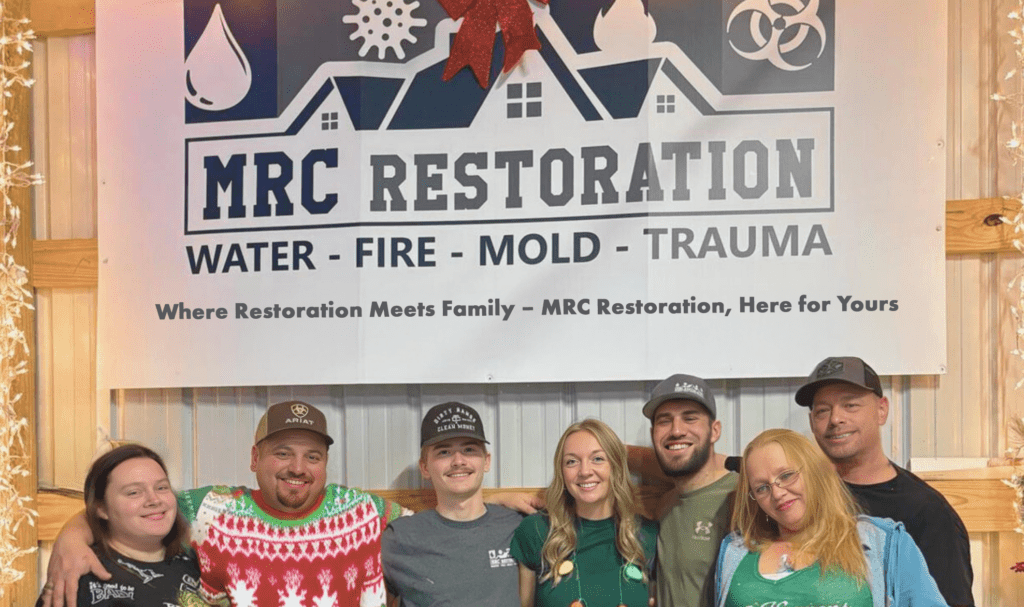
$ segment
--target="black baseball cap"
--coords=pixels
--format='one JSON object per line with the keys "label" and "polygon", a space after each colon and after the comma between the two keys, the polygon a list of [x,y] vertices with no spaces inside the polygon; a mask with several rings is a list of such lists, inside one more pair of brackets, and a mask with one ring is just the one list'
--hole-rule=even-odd
{"label": "black baseball cap", "polygon": [[829,357],[818,363],[803,385],[796,391],[795,400],[800,406],[811,407],[817,390],[824,385],[835,383],[844,383],[853,385],[875,393],[879,397],[883,396],[882,386],[878,374],[866,363],[858,357]]}
{"label": "black baseball cap", "polygon": [[421,448],[451,438],[463,437],[475,439],[487,444],[480,416],[477,411],[468,405],[457,402],[448,402],[432,407],[425,416],[421,425]]}

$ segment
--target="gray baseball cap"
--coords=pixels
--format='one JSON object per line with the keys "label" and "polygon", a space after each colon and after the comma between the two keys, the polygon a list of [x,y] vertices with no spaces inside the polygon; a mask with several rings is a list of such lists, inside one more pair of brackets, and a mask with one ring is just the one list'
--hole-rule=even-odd
{"label": "gray baseball cap", "polygon": [[868,364],[858,357],[829,357],[818,363],[803,385],[796,391],[795,400],[800,406],[812,407],[815,394],[821,386],[833,383],[847,383],[870,391],[882,398],[883,393],[879,376]]}
{"label": "gray baseball cap", "polygon": [[675,374],[661,382],[655,387],[650,398],[643,407],[643,414],[652,420],[658,407],[666,401],[686,400],[697,402],[706,408],[710,414],[712,420],[716,419],[717,413],[714,396],[706,382],[701,378],[695,376],[683,374]]}

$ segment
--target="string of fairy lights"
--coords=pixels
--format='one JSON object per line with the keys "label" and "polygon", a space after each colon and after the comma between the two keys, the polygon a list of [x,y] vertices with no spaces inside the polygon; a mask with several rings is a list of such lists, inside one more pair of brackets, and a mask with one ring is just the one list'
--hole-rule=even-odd
{"label": "string of fairy lights", "polygon": [[[1004,197],[1020,205],[1014,217],[1003,220],[1012,225],[1014,235],[1013,246],[1024,254],[1024,0],[1020,0],[1016,8],[1007,15],[1013,25],[1008,33],[1013,42],[1015,58],[1014,67],[1005,74],[1004,82],[1011,83],[1017,89],[1013,92],[998,92],[992,95],[993,100],[1009,106],[1012,112],[1011,131],[1010,137],[1004,144],[1010,154],[1019,175],[1021,191],[1015,195]],[[1014,512],[1017,523],[1016,532],[1024,534],[1024,470],[1021,465],[1021,458],[1024,454],[1024,418],[1014,417],[1010,419],[1008,456],[1013,463],[1013,475],[1003,482],[1015,490]],[[1015,346],[1011,353],[1013,357],[1024,361],[1024,266],[1017,271],[1008,288],[1015,293],[1016,301],[1010,306],[1015,325]],[[1011,566],[1014,571],[1024,571],[1024,561]],[[1024,377],[1017,384],[1017,388],[1024,386]]]}
{"label": "string of fairy lights", "polygon": [[4,595],[5,588],[21,579],[25,573],[16,566],[16,560],[36,549],[19,546],[16,534],[22,524],[34,524],[36,513],[30,506],[30,498],[19,493],[15,480],[29,474],[28,462],[31,455],[25,452],[24,441],[27,420],[16,412],[14,406],[22,396],[15,389],[15,379],[28,370],[29,346],[19,324],[22,314],[31,308],[26,269],[15,261],[13,253],[18,245],[17,234],[21,219],[20,209],[10,197],[12,190],[41,183],[41,176],[31,172],[32,162],[13,160],[21,156],[19,147],[11,142],[15,121],[10,112],[14,89],[31,86],[34,82],[28,75],[31,42],[35,37],[27,19],[8,16],[4,3],[0,2],[0,123],[0,191],[3,207],[0,229],[2,240],[0,244],[0,596]]}

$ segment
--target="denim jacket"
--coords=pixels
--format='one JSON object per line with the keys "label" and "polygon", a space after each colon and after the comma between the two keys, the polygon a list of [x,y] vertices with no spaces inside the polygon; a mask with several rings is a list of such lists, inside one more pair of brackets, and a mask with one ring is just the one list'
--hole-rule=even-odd
{"label": "denim jacket", "polygon": [[[886,519],[861,515],[858,519],[858,530],[868,563],[868,579],[874,607],[948,607],[929,572],[923,556],[902,523]],[[715,576],[715,606],[724,607],[726,595],[733,576],[740,562],[748,552],[741,535],[734,531],[722,541]]]}

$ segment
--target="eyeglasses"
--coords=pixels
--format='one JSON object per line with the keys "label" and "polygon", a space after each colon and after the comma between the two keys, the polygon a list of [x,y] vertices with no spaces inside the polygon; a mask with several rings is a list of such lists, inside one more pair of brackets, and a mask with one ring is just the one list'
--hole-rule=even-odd
{"label": "eyeglasses", "polygon": [[774,481],[756,486],[752,490],[747,493],[751,500],[757,500],[762,499],[770,495],[772,491],[772,486],[783,488],[790,487],[799,477],[800,469],[788,470],[781,473]]}

